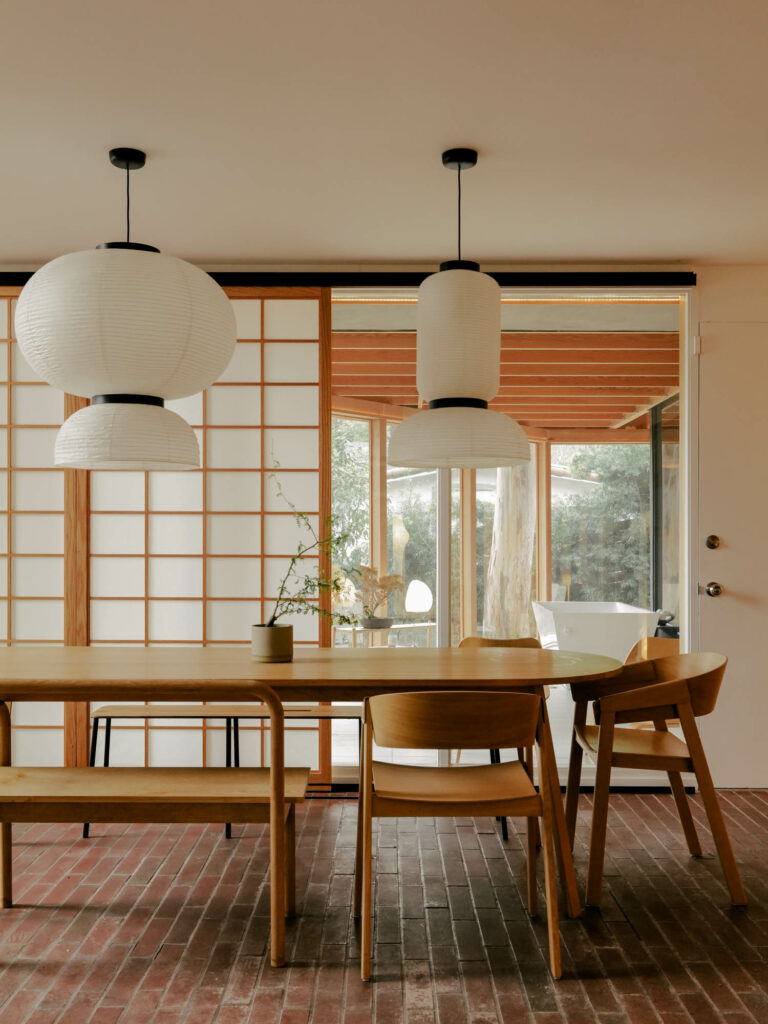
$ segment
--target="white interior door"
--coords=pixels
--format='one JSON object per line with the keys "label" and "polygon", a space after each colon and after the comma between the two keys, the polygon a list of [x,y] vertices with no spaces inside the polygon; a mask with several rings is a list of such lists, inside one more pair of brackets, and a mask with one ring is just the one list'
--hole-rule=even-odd
{"label": "white interior door", "polygon": [[[699,425],[699,534],[694,568],[698,564],[699,649],[723,652],[730,659],[717,707],[712,715],[700,720],[702,736],[716,785],[726,787],[768,787],[768,744],[765,737],[768,718],[768,673],[764,664],[768,629],[768,539],[766,535],[766,511],[768,507],[768,404],[765,397],[768,378],[768,324],[702,324],[701,337]],[[710,583],[721,584],[721,596],[708,596],[705,588]],[[707,535],[720,537],[720,547],[707,548]]]}

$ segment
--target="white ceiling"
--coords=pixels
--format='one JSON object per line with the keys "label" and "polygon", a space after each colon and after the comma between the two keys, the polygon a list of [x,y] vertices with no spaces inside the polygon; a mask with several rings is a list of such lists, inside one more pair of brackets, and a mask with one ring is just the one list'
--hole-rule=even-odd
{"label": "white ceiling", "polygon": [[107,149],[120,144],[145,148],[151,160],[134,178],[134,237],[205,265],[431,265],[454,254],[455,176],[441,168],[440,151],[456,144],[478,147],[481,163],[465,176],[465,254],[489,264],[768,262],[768,78],[765,55],[768,7],[764,0],[470,0],[119,0],[11,0],[3,6],[0,98],[3,125],[0,265],[31,266],[63,252],[123,237],[123,180],[107,161]]}

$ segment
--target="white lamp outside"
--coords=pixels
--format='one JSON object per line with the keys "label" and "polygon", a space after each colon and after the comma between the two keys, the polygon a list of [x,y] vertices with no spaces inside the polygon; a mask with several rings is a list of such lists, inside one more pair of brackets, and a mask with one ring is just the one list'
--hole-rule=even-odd
{"label": "white lamp outside", "polygon": [[429,586],[421,580],[415,579],[409,583],[405,597],[405,611],[409,613],[416,613],[425,614],[431,610],[433,603],[433,595]]}

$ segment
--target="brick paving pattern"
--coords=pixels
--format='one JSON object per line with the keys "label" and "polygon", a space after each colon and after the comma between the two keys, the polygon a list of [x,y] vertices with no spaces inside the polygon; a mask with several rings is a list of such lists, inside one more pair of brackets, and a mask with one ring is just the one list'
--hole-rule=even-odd
{"label": "brick paving pattern", "polygon": [[[300,810],[298,833],[299,917],[289,925],[287,950],[293,966],[273,970],[264,959],[268,937],[267,828],[234,828],[239,837],[227,842],[219,826],[92,826],[93,839],[82,841],[79,826],[14,826],[16,907],[0,912],[0,1024],[279,1024],[430,1024],[495,1024],[621,1024],[693,1024],[768,1022],[768,792],[742,791],[721,794],[750,901],[747,910],[731,909],[716,860],[688,858],[669,795],[618,795],[612,796],[603,909],[562,923],[564,980],[552,983],[545,964],[546,936],[542,920],[530,920],[524,909],[524,833],[514,831],[505,845],[490,820],[384,821],[377,826],[374,982],[359,981],[358,925],[351,918],[356,803],[349,800],[311,800]],[[586,864],[589,797],[583,796],[575,856],[581,884]],[[699,799],[694,799],[697,823],[704,821]]]}

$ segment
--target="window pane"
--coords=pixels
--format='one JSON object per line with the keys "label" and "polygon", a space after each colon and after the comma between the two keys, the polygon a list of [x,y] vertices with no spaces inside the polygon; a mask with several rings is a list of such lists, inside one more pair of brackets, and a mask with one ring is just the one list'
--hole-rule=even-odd
{"label": "window pane", "polygon": [[334,417],[332,423],[332,510],[335,532],[347,535],[340,557],[342,568],[349,571],[361,564],[370,564],[370,422]]}
{"label": "window pane", "polygon": [[[426,647],[436,643],[434,596],[436,592],[437,558],[437,498],[438,470],[387,467],[387,536],[388,558],[387,572],[404,576],[404,589],[391,595],[386,613],[381,609],[376,613],[393,616],[401,628],[391,629],[388,641],[392,646]],[[389,426],[388,439],[394,428]]]}
{"label": "window pane", "polygon": [[601,601],[622,602],[644,608],[650,607],[650,445],[604,444],[600,445],[552,445],[552,601]]}
{"label": "window pane", "polygon": [[659,540],[661,549],[659,569],[660,592],[657,597],[658,606],[668,612],[674,613],[674,622],[678,621],[679,605],[679,536],[680,532],[679,513],[680,498],[679,483],[679,401],[666,404],[661,411],[661,480],[660,509],[661,526]]}

